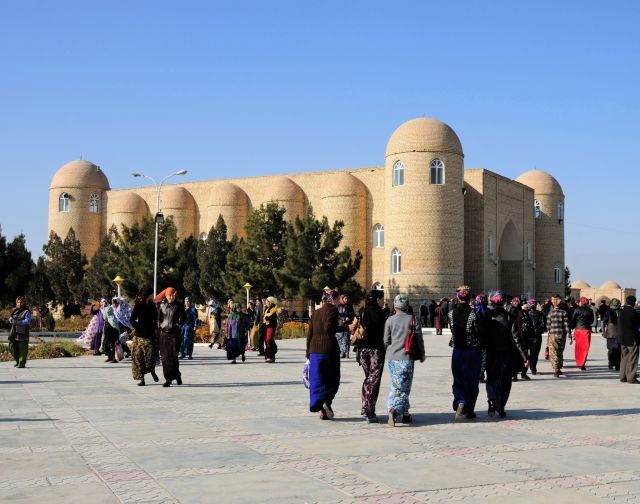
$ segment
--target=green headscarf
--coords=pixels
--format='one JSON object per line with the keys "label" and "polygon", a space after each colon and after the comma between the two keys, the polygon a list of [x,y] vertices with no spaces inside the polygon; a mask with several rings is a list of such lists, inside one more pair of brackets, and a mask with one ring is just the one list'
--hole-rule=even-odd
{"label": "green headscarf", "polygon": [[610,303],[610,308],[616,310],[620,309],[621,302],[617,298],[613,298]]}

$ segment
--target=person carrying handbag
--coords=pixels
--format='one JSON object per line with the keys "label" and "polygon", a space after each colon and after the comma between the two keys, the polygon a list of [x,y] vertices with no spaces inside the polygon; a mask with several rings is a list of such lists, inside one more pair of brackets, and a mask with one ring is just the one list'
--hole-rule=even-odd
{"label": "person carrying handbag", "polygon": [[[385,324],[384,339],[387,363],[391,378],[390,392],[387,401],[387,407],[389,414],[388,425],[394,427],[399,417],[402,423],[412,423],[412,417],[409,412],[410,404],[409,400],[414,372],[414,364],[415,360],[425,361],[425,351],[420,320],[413,315],[409,313],[409,298],[405,295],[397,295],[394,300],[395,315],[388,318]],[[409,352],[405,349],[409,346]]]}

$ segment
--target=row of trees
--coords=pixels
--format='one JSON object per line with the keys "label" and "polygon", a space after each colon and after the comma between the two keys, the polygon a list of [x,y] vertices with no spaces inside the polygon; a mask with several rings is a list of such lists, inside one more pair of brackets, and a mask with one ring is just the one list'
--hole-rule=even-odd
{"label": "row of trees", "polygon": [[[323,288],[328,285],[348,294],[357,302],[362,296],[362,289],[353,277],[359,270],[362,257],[358,250],[354,255],[348,247],[340,249],[343,223],[339,221],[330,225],[326,217],[317,220],[311,207],[292,223],[287,222],[284,208],[273,201],[250,213],[245,229],[246,238],[229,237],[224,219],[220,216],[203,241],[190,237],[183,240],[178,239],[176,226],[170,218],[161,224],[158,252],[158,290],[168,286],[176,287],[181,295],[190,295],[195,302],[201,303],[212,297],[223,302],[228,297],[245,298],[243,286],[247,281],[253,285],[252,295],[292,298],[297,297],[318,301]],[[131,298],[141,286],[152,285],[155,230],[153,219],[146,219],[139,224],[110,228],[89,264],[72,228],[64,239],[52,232],[43,250],[45,254],[34,263],[21,235],[8,244],[0,233],[0,270],[7,286],[0,299],[4,305],[12,302],[18,294],[27,294],[30,305],[41,306],[50,303],[67,306],[84,304],[88,298],[111,297],[116,290],[112,280],[117,274],[125,279],[122,289]]]}

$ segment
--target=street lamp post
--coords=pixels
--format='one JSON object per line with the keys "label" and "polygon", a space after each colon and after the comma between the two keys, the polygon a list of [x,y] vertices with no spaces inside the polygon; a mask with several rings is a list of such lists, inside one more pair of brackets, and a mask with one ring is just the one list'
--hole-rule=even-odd
{"label": "street lamp post", "polygon": [[246,304],[246,305],[248,309],[249,301],[249,292],[250,290],[253,286],[249,283],[248,282],[242,287],[246,289],[247,298],[246,296],[247,301]]}
{"label": "street lamp post", "polygon": [[121,298],[121,285],[124,281],[124,278],[120,277],[120,275],[118,275],[112,280],[117,286],[117,294],[118,298]]}
{"label": "street lamp post", "polygon": [[153,287],[154,293],[154,298],[157,294],[157,274],[158,250],[159,224],[164,222],[164,216],[161,212],[160,205],[160,194],[162,186],[169,178],[178,175],[185,175],[188,170],[179,170],[168,175],[161,180],[160,184],[157,184],[155,180],[151,177],[137,172],[132,173],[133,177],[139,177],[148,179],[157,187],[157,210],[155,216],[155,234],[154,257],[154,283]]}

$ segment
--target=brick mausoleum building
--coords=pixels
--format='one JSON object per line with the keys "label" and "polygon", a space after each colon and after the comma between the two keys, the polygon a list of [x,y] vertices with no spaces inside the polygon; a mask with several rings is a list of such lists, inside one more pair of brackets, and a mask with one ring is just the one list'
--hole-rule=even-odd
{"label": "brick mausoleum building", "polygon": [[[273,199],[286,208],[289,219],[301,214],[309,204],[317,216],[326,215],[330,221],[341,220],[345,223],[343,244],[363,253],[363,263],[358,279],[363,286],[383,288],[390,296],[400,291],[420,300],[451,296],[457,286],[466,282],[477,293],[499,288],[510,294],[543,298],[564,289],[564,195],[561,187],[553,176],[541,170],[526,171],[514,181],[485,169],[464,169],[464,155],[460,140],[451,127],[435,119],[419,118],[408,121],[396,129],[387,143],[384,166],[365,168],[183,183],[163,187],[160,206],[165,216],[173,216],[180,237],[205,235],[221,214],[225,218],[230,235],[242,236],[249,211]],[[64,164],[54,175],[50,184],[49,229],[62,237],[73,227],[88,259],[94,254],[107,230],[113,225],[130,225],[154,214],[156,209],[156,190],[153,186],[128,189],[112,190],[102,169],[84,159]]]}

